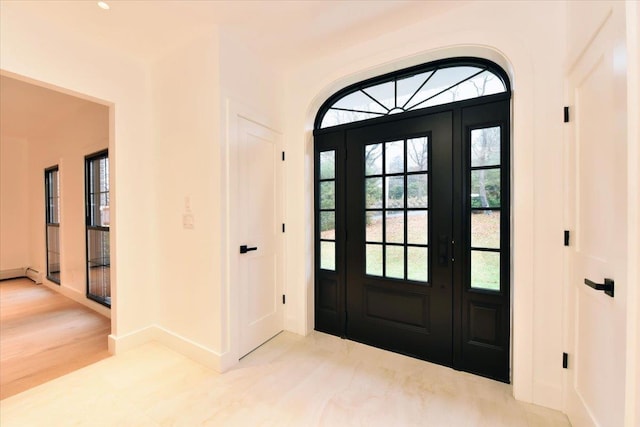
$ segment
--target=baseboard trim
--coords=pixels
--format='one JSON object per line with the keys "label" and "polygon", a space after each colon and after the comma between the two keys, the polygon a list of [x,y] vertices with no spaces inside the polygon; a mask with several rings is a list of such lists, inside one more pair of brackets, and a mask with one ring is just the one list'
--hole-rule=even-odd
{"label": "baseboard trim", "polygon": [[561,411],[563,410],[562,387],[538,381],[534,383],[533,391],[534,391],[533,403],[537,405]]}
{"label": "baseboard trim", "polygon": [[36,284],[42,284],[43,282],[42,278],[42,274],[38,271],[30,267],[29,267],[25,269],[25,275],[30,279]]}
{"label": "baseboard trim", "polygon": [[106,317],[111,319],[111,310],[107,307],[102,305],[87,298],[85,293],[83,293],[69,287],[63,285],[59,285],[48,280],[46,280],[42,283],[49,288],[69,298]]}
{"label": "baseboard trim", "polygon": [[595,420],[595,418],[580,393],[579,393],[574,389],[568,390],[567,402],[567,406],[564,411],[567,415],[572,425],[588,427],[597,427],[598,425]]}
{"label": "baseboard trim", "polygon": [[157,325],[153,325],[121,336],[109,335],[109,350],[111,354],[118,354],[150,342],[157,342],[209,368],[221,373],[229,369],[231,365],[227,354],[222,355],[193,341],[161,327]]}
{"label": "baseboard trim", "polygon": [[23,268],[18,268],[2,270],[0,272],[0,280],[8,280],[18,278],[26,277],[26,267],[21,267]]}
{"label": "baseboard trim", "polygon": [[156,325],[157,331],[156,340],[166,346],[192,359],[201,364],[218,372],[223,372],[220,354],[188,339]]}
{"label": "baseboard trim", "polygon": [[108,340],[108,344],[109,352],[114,355],[120,354],[134,348],[149,342],[155,341],[156,331],[156,326],[149,326],[120,336],[112,334],[109,335]]}

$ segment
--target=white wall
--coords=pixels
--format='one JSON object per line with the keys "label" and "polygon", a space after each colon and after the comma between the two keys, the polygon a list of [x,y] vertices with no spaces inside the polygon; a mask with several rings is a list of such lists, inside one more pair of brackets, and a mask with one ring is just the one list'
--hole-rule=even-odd
{"label": "white wall", "polygon": [[152,213],[155,209],[155,194],[153,180],[153,164],[147,160],[151,151],[150,126],[150,99],[148,94],[147,73],[144,65],[119,53],[94,46],[60,28],[53,28],[50,23],[27,16],[12,8],[12,4],[3,2],[0,20],[0,68],[3,73],[14,74],[28,80],[43,82],[110,106],[110,133],[109,148],[112,176],[111,247],[116,256],[111,256],[112,306],[112,344],[125,343],[127,335],[149,326],[157,311],[156,295],[154,286],[156,274],[154,267],[155,225]]}
{"label": "white wall", "polygon": [[287,175],[287,209],[292,232],[288,236],[288,271],[289,295],[294,289],[297,311],[286,327],[303,334],[313,328],[312,130],[313,119],[321,103],[336,90],[366,78],[443,57],[469,55],[483,56],[498,62],[511,74],[513,86],[513,139],[512,224],[513,365],[512,374],[515,396],[519,399],[557,408],[561,407],[561,367],[559,362],[562,351],[561,321],[562,299],[553,296],[562,285],[562,163],[562,83],[564,52],[564,6],[559,2],[482,2],[465,7],[378,38],[302,65],[288,74],[287,83],[285,141],[291,160]]}
{"label": "white wall", "polygon": [[[241,116],[281,133],[284,119],[283,108],[284,89],[283,84],[283,76],[262,60],[245,45],[237,40],[223,29],[220,35],[221,142],[222,170],[222,229],[223,279],[222,295],[225,302],[222,313],[223,324],[223,370],[237,362],[239,356],[239,286],[237,270],[238,246],[243,243],[238,240],[242,225],[236,219],[239,214],[235,211],[238,201],[238,170],[237,159],[234,155],[234,148],[238,143],[237,136],[238,117]],[[285,315],[289,314],[291,305],[286,305]],[[289,162],[283,162],[282,167],[286,169]],[[284,293],[288,292],[285,280]],[[286,216],[281,221],[289,222]]]}
{"label": "white wall", "polygon": [[[153,63],[150,72],[155,173],[154,178],[157,191],[156,208],[153,214],[157,219],[157,288],[159,307],[157,324],[162,331],[156,337],[208,365],[220,370],[226,369],[237,362],[237,285],[228,274],[230,262],[238,247],[230,243],[233,227],[241,225],[234,220],[237,216],[230,208],[237,193],[229,187],[234,170],[229,163],[229,145],[234,143],[235,120],[229,115],[241,113],[249,118],[277,129],[282,109],[282,83],[271,69],[259,60],[244,45],[213,27],[210,32],[175,47]],[[184,228],[183,214],[193,215],[194,228]]]}
{"label": "white wall", "polygon": [[0,139],[0,234],[0,272],[15,269],[29,267],[29,223],[24,219],[28,217],[29,213],[27,173],[28,161],[28,145],[26,140],[2,135]]}
{"label": "white wall", "polygon": [[[158,324],[184,343],[193,342],[202,348],[202,362],[214,365],[221,348],[221,283],[220,224],[221,208],[220,169],[218,37],[214,28],[210,34],[188,42],[167,53],[151,66],[152,114],[154,149],[148,160],[153,164],[155,185],[158,192],[154,210],[146,213],[158,219],[156,227],[158,259],[153,266],[158,275],[154,292],[158,294],[159,308]],[[183,228],[183,216],[189,209],[194,221],[194,227],[190,229]]]}

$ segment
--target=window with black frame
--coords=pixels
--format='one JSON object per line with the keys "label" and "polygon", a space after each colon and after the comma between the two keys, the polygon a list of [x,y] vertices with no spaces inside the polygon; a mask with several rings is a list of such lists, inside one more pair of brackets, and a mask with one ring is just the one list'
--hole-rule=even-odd
{"label": "window with black frame", "polygon": [[87,157],[85,161],[86,213],[86,243],[87,265],[87,297],[109,307],[111,303],[110,274],[110,196],[109,173],[109,160],[107,150]]}
{"label": "window with black frame", "polygon": [[57,284],[61,284],[60,273],[60,241],[59,237],[60,233],[60,199],[59,176],[59,169],[57,165],[45,170],[45,200],[46,244],[47,266],[47,279]]}

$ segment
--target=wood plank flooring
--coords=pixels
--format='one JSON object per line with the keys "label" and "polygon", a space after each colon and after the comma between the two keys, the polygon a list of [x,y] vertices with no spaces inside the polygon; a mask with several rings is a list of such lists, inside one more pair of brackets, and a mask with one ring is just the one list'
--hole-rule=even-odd
{"label": "wood plank flooring", "polygon": [[88,308],[42,285],[35,285],[30,279],[14,279],[0,282],[0,400],[96,362],[109,356],[107,338],[110,331],[110,320]]}
{"label": "wood plank flooring", "polygon": [[317,332],[306,337],[284,332],[244,358],[228,372],[219,374],[155,342],[151,342],[121,353],[0,402],[0,426],[5,427],[46,426],[84,426],[153,427],[157,426],[268,427],[571,427],[565,415],[556,411],[516,401],[509,385]]}

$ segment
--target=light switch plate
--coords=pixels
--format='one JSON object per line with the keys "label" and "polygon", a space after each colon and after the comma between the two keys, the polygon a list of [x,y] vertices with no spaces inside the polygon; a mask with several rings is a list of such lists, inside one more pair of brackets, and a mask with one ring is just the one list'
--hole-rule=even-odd
{"label": "light switch plate", "polygon": [[186,229],[193,229],[194,227],[194,215],[189,213],[185,213],[184,215],[183,213],[183,228]]}

